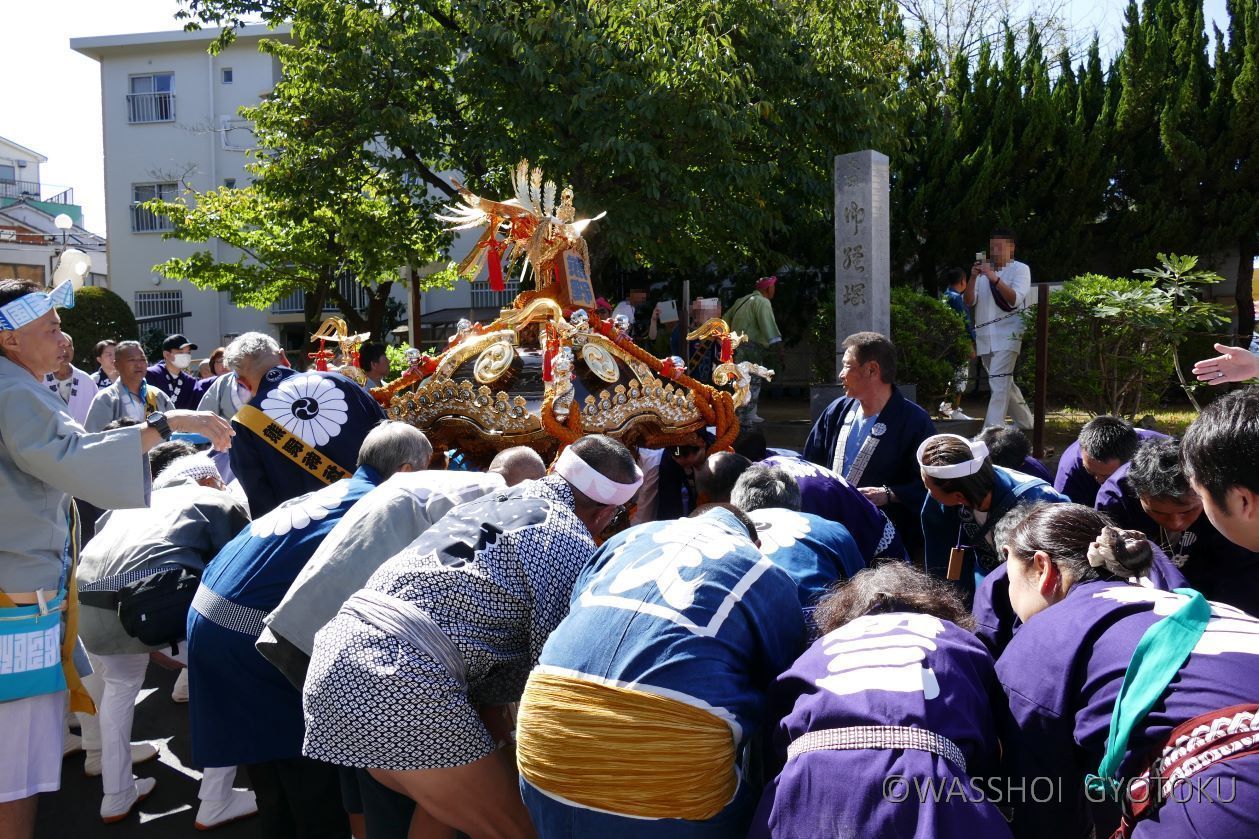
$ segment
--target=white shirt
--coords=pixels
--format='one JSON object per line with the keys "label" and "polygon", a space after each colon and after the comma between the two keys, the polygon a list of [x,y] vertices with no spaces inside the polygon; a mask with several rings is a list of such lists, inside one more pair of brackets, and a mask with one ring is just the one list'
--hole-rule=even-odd
{"label": "white shirt", "polygon": [[619,315],[623,315],[629,319],[633,323],[635,319],[635,307],[627,300],[617,304],[613,311],[613,318]]}
{"label": "white shirt", "polygon": [[1021,313],[1027,308],[1027,300],[1031,283],[1030,269],[1026,264],[1013,260],[995,272],[1005,285],[1013,289],[1015,296],[1015,309],[1011,312],[1004,312],[994,301],[988,278],[982,274],[976,278],[975,289],[976,302],[975,313],[977,353],[983,355],[1003,351],[1020,352],[1024,327]]}

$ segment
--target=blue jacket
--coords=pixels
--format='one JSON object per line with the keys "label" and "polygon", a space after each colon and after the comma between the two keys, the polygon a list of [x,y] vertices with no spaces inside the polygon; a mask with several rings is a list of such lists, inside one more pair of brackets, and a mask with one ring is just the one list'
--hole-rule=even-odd
{"label": "blue jacket", "polygon": [[960,579],[956,582],[964,589],[968,601],[972,598],[979,583],[987,573],[997,567],[1001,561],[994,546],[990,542],[991,534],[1001,518],[1019,504],[1039,502],[1063,503],[1070,501],[1041,479],[1001,467],[994,467],[995,480],[987,519],[982,525],[976,520],[971,509],[961,506],[945,506],[928,496],[922,508],[921,520],[925,546],[926,571],[941,577],[946,577],[950,551],[956,546],[964,547],[965,553]]}

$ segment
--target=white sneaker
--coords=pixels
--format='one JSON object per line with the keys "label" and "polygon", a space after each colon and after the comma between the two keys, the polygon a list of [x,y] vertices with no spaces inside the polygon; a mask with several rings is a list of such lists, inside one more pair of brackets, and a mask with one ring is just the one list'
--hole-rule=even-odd
{"label": "white sneaker", "polygon": [[63,758],[77,753],[83,751],[81,735],[66,733],[63,746]]}
{"label": "white sneaker", "polygon": [[141,778],[135,780],[131,790],[122,793],[105,795],[103,799],[100,811],[102,821],[107,824],[121,821],[127,817],[135,806],[152,792],[156,784],[156,780],[151,778]]}
{"label": "white sneaker", "polygon": [[189,699],[188,669],[185,667],[180,670],[171,692],[171,697],[172,701],[180,704],[187,703]]}
{"label": "white sneaker", "polygon": [[[153,744],[146,742],[139,742],[130,744],[133,765],[140,764],[155,759],[158,755],[158,750]],[[87,750],[84,765],[84,771],[87,776],[95,777],[102,775],[102,754],[100,750]]]}
{"label": "white sneaker", "polygon": [[194,824],[197,830],[209,830],[255,815],[258,811],[255,793],[244,789],[233,789],[227,798],[219,801],[201,801]]}

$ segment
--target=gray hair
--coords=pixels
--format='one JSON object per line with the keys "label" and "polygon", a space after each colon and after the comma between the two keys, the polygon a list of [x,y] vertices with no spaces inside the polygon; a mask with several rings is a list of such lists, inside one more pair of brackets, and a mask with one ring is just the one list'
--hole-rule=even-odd
{"label": "gray hair", "polygon": [[514,486],[525,481],[539,479],[545,475],[546,467],[540,455],[534,450],[526,446],[517,446],[500,451],[493,459],[486,472],[501,475],[508,486]]}
{"label": "gray hair", "polygon": [[259,361],[263,359],[282,355],[282,350],[278,342],[270,336],[259,332],[246,332],[231,341],[224,351],[223,363],[229,369],[239,374],[244,371],[247,375],[252,367]]}
{"label": "gray hair", "polygon": [[423,469],[427,467],[432,456],[433,450],[431,443],[423,432],[405,423],[385,420],[372,429],[361,444],[358,456],[357,467],[369,466],[386,478],[390,477],[406,465],[410,465],[415,469]]}
{"label": "gray hair", "polygon": [[142,354],[146,354],[143,346],[139,341],[131,340],[125,340],[117,343],[115,347],[115,354],[131,349],[138,349]]}
{"label": "gray hair", "polygon": [[731,493],[731,503],[746,512],[769,508],[782,508],[800,512],[802,504],[800,489],[796,479],[783,467],[755,464],[745,470],[738,479]]}

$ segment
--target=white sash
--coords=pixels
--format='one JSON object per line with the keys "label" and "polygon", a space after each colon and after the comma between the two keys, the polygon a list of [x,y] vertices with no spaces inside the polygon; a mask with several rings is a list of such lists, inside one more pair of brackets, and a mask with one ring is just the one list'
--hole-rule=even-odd
{"label": "white sash", "polygon": [[845,476],[843,471],[845,460],[846,445],[850,435],[857,423],[856,414],[860,407],[854,407],[846,416],[836,443],[836,448],[832,466],[832,470],[847,480],[850,485],[857,487],[864,472],[887,429],[884,423],[876,421],[872,427],[869,436],[864,440],[855,457],[849,474]]}

